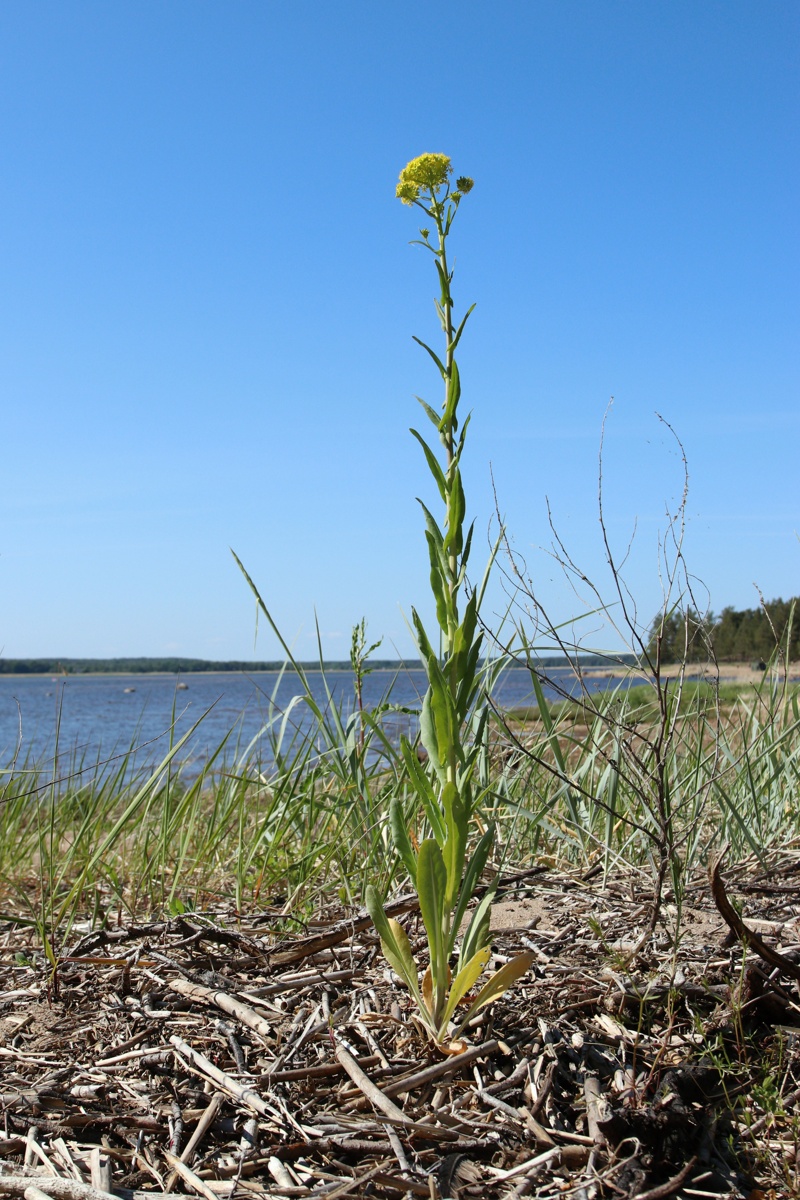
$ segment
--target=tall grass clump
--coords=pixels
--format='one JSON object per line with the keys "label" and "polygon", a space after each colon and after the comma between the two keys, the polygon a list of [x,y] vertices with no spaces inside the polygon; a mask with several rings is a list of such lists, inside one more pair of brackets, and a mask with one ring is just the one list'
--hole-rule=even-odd
{"label": "tall grass clump", "polygon": [[[789,685],[786,656],[777,640],[773,660],[759,685],[735,694],[722,686],[712,644],[695,618],[697,579],[688,571],[683,552],[688,476],[683,448],[676,438],[684,466],[683,496],[659,543],[659,573],[663,590],[662,608],[653,621],[643,624],[610,542],[603,509],[602,444],[598,487],[600,527],[611,584],[610,599],[572,559],[554,528],[554,557],[577,593],[583,590],[588,618],[600,619],[628,653],[605,656],[614,677],[603,692],[594,692],[582,665],[588,648],[548,616],[532,582],[506,542],[507,575],[523,615],[517,621],[522,654],[517,660],[529,670],[537,704],[524,727],[499,714],[500,725],[516,759],[517,783],[509,810],[527,819],[527,842],[534,852],[545,852],[592,869],[601,865],[605,876],[619,866],[641,868],[651,884],[649,934],[660,921],[678,939],[688,881],[725,847],[738,859],[750,854],[764,866],[770,853],[798,838],[798,757],[800,738],[797,690]],[[551,652],[555,646],[572,667],[578,691],[563,689],[559,703],[549,702],[534,636]],[[662,630],[683,631],[675,662],[664,662]]]}
{"label": "tall grass clump", "polygon": [[174,738],[156,767],[140,762],[136,743],[98,762],[58,748],[51,762],[16,761],[0,774],[0,918],[36,928],[40,945],[54,970],[72,931],[88,920],[93,926],[200,911],[241,911],[278,898],[287,918],[301,918],[331,894],[360,903],[367,877],[389,887],[394,856],[386,854],[385,821],[378,821],[369,806],[386,811],[383,791],[397,786],[397,777],[372,747],[366,713],[364,739],[342,705],[333,706],[324,714],[331,743],[342,733],[336,758],[325,758],[319,723],[309,729],[295,718],[301,697],[281,710],[272,695],[259,736],[243,746],[236,725],[198,762],[189,757],[189,744],[203,718],[180,739]]}

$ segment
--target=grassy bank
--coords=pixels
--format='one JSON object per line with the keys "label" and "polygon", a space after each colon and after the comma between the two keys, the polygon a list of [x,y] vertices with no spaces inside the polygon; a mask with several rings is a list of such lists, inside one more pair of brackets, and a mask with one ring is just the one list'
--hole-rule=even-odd
{"label": "grassy bank", "polygon": [[[299,921],[325,898],[360,905],[368,882],[389,893],[407,883],[389,834],[389,807],[397,801],[412,838],[421,839],[426,828],[404,763],[383,728],[381,712],[341,715],[332,707],[319,714],[313,730],[301,739],[274,713],[269,768],[249,750],[222,744],[197,776],[188,776],[179,742],[155,771],[133,767],[132,752],[106,765],[73,761],[53,780],[49,763],[27,763],[6,769],[0,781],[0,909],[7,919],[36,923],[44,937],[60,944],[75,921],[103,922],[208,907],[224,899],[243,911],[263,907]],[[797,688],[688,682],[660,693],[651,687],[613,688],[583,699],[498,715],[481,749],[480,772],[486,790],[476,817],[476,835],[491,819],[497,823],[498,841],[491,870],[505,863],[520,867],[542,861],[609,873],[623,864],[662,884],[664,901],[679,902],[684,881],[727,843],[729,863],[752,855],[762,861],[800,838],[800,719]]]}

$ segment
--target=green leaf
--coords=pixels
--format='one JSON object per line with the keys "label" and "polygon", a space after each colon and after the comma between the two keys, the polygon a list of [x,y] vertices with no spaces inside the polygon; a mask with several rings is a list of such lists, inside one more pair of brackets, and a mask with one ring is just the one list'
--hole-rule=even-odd
{"label": "green leaf", "polygon": [[476,637],[477,617],[477,599],[474,592],[469,597],[461,624],[456,629],[453,636],[451,659],[453,673],[458,680],[458,695],[465,691],[471,691],[477,668],[477,660],[482,640],[482,633]]}
{"label": "green leaf", "polygon": [[490,824],[475,848],[469,861],[456,908],[453,915],[450,951],[452,950],[458,930],[478,885],[494,842],[495,832],[494,824]]}
{"label": "green leaf", "polygon": [[411,428],[409,432],[414,436],[421,446],[425,455],[429,468],[436,482],[443,502],[446,502],[446,483],[444,474],[440,465],[433,452],[425,441],[415,429]]}
{"label": "green leaf", "polygon": [[389,815],[390,827],[395,847],[409,875],[413,886],[416,887],[416,857],[410,840],[402,807],[398,799],[394,798],[391,802]]}
{"label": "green leaf", "polygon": [[439,755],[439,744],[431,702],[431,692],[429,688],[424,696],[420,714],[420,736],[423,746],[427,750],[430,761],[442,781],[446,778],[446,768]]}
{"label": "green leaf", "polygon": [[435,989],[441,996],[446,985],[447,957],[443,937],[443,929],[446,906],[445,897],[447,881],[446,870],[441,851],[435,839],[425,839],[420,846],[417,868],[417,887],[421,913],[428,937],[431,960],[431,968]]}
{"label": "green leaf", "polygon": [[454,420],[461,392],[459,372],[457,364],[453,359],[450,372],[445,410],[438,427],[441,432]]}
{"label": "green leaf", "polygon": [[450,486],[448,499],[447,526],[447,532],[444,539],[444,549],[446,553],[454,552],[456,555],[460,554],[463,543],[463,525],[466,509],[466,503],[460,470],[456,468]]}
{"label": "green leaf", "polygon": [[436,657],[432,649],[429,639],[416,609],[412,606],[411,613],[412,622],[415,636],[420,653],[426,664],[432,659],[435,661]]}
{"label": "green leaf", "polygon": [[447,583],[441,550],[430,531],[426,531],[426,539],[428,543],[431,567],[430,574],[430,582],[436,605],[437,622],[446,635],[451,623],[452,601]]}
{"label": "green leaf", "polygon": [[479,635],[466,661],[460,669],[460,673],[463,677],[459,686],[456,697],[456,715],[459,722],[464,721],[468,714],[471,706],[480,692],[482,684],[478,676],[480,668],[480,654],[482,646],[482,637]]}
{"label": "green leaf", "polygon": [[401,737],[401,752],[408,771],[410,780],[418,795],[423,805],[427,819],[438,842],[443,845],[446,834],[444,822],[430,782],[422,764],[418,760],[416,753],[406,737]]}
{"label": "green leaf", "polygon": [[442,852],[447,874],[447,888],[445,901],[447,910],[452,910],[456,902],[461,884],[468,830],[469,812],[453,781],[448,781],[442,792],[442,806],[444,810],[447,836]]}
{"label": "green leaf", "polygon": [[482,1008],[498,999],[520,978],[528,971],[535,958],[534,954],[527,952],[516,957],[505,964],[490,978],[481,990],[458,1027],[455,1036],[460,1032],[477,1012]]}
{"label": "green leaf", "polygon": [[455,752],[458,758],[462,757],[457,735],[457,731],[451,696],[438,664],[434,659],[428,666],[430,706],[437,738],[439,760],[445,765],[450,759],[451,752]]}
{"label": "green leaf", "polygon": [[435,261],[441,289],[441,295],[440,304],[442,309],[446,308],[449,301],[449,278],[445,273],[438,258]]}
{"label": "green leaf", "polygon": [[425,516],[426,526],[429,533],[433,536],[437,543],[437,545],[441,550],[444,540],[443,535],[435,519],[423,501],[417,498]]}
{"label": "green leaf", "polygon": [[482,972],[490,957],[491,950],[487,947],[476,952],[468,962],[458,972],[451,986],[448,1002],[442,1020],[439,1032],[440,1041],[444,1038],[446,1031],[446,1026],[460,1001],[472,988]]}
{"label": "green leaf", "polygon": [[377,892],[373,885],[368,885],[365,895],[366,906],[380,937],[384,955],[392,968],[409,988],[418,1004],[421,1002],[416,966],[409,941],[404,929],[396,920],[387,918]]}
{"label": "green leaf", "polygon": [[430,347],[416,336],[412,335],[414,341],[424,349],[426,350],[436,364],[443,378],[447,377],[446,369],[437,355]]}
{"label": "green leaf", "polygon": [[456,458],[460,459],[463,449],[467,430],[471,421],[471,413],[467,415],[460,434],[456,451]]}
{"label": "green leaf", "polygon": [[377,893],[373,885],[368,885],[365,895],[365,904],[381,939],[383,952],[392,967],[414,992],[418,993],[418,983],[417,972],[407,935],[397,921],[387,917]]}
{"label": "green leaf", "polygon": [[480,949],[486,947],[490,944],[490,933],[491,909],[496,891],[496,883],[493,883],[481,899],[471,917],[468,928],[462,943],[459,960],[467,961]]}
{"label": "green leaf", "polygon": [[477,305],[472,304],[462,319],[458,328],[448,348],[448,353],[452,354],[455,350],[461,337],[469,317]]}
{"label": "green leaf", "polygon": [[470,553],[474,527],[474,520],[470,525],[461,556],[459,571],[457,579],[457,586],[460,588],[463,583],[466,576],[466,571]]}
{"label": "green leaf", "polygon": [[447,327],[447,321],[444,309],[438,299],[434,298],[434,302],[438,316],[439,316],[441,326],[443,331],[446,331]]}
{"label": "green leaf", "polygon": [[415,397],[422,407],[434,426],[438,429],[440,418],[440,414],[435,411],[430,405],[418,396]]}

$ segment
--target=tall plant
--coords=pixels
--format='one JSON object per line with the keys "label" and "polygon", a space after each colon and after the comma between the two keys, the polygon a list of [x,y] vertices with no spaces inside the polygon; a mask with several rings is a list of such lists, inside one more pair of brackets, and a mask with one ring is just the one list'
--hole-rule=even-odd
{"label": "tall plant", "polygon": [[404,204],[421,209],[426,221],[414,242],[433,255],[440,293],[435,303],[445,342],[443,356],[415,337],[437,367],[445,394],[439,411],[419,400],[443,447],[438,454],[416,429],[410,430],[421,447],[444,508],[442,525],[422,501],[438,632],[439,653],[433,645],[415,608],[411,611],[413,628],[428,684],[421,711],[420,737],[429,759],[425,768],[406,739],[401,746],[410,781],[424,812],[428,835],[417,845],[411,838],[400,803],[393,803],[389,819],[396,848],[418,893],[430,957],[421,985],[407,934],[397,921],[387,918],[374,886],[367,889],[366,903],[381,938],[384,956],[410,989],[424,1024],[436,1042],[459,1050],[458,1035],[474,1013],[501,995],[529,966],[533,956],[524,954],[506,964],[483,985],[456,1026],[450,1027],[456,1008],[474,988],[490,957],[490,911],[496,885],[490,885],[473,911],[458,953],[455,978],[449,969],[458,934],[477,891],[496,835],[490,824],[469,854],[474,811],[481,798],[475,770],[483,748],[488,712],[486,674],[481,655],[483,636],[477,618],[494,554],[478,589],[468,587],[466,574],[474,526],[465,530],[466,506],[461,467],[469,416],[460,423],[461,382],[455,354],[474,304],[456,326],[453,321],[452,274],[446,246],[460,202],[473,188],[473,179],[461,176],[452,189],[450,157],[427,153],[413,160],[402,170],[395,194]]}

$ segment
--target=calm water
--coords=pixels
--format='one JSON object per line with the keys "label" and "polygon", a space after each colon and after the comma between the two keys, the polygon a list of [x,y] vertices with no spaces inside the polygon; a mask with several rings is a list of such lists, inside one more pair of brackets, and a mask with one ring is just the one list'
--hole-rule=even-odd
{"label": "calm water", "polygon": [[[60,757],[77,755],[89,763],[138,747],[137,762],[157,763],[168,752],[171,732],[175,741],[204,717],[181,757],[202,761],[232,731],[227,758],[253,741],[266,759],[270,757],[267,725],[277,728],[288,710],[288,727],[308,730],[312,724],[304,704],[291,705],[301,689],[295,675],[212,673],[186,676],[180,689],[175,675],[95,676],[57,680],[0,675],[0,763],[8,765],[17,751],[17,763],[40,762],[54,754],[57,731]],[[400,708],[417,709],[426,685],[423,671],[375,671],[364,680],[364,705],[370,709],[386,698]],[[530,675],[523,669],[509,669],[495,688],[495,699],[506,708],[533,702]],[[336,704],[347,713],[354,709],[352,673],[332,670],[326,676]],[[414,729],[414,716],[400,713],[388,719],[395,734]],[[321,672],[308,672],[308,678],[320,707],[327,703]],[[571,690],[576,680],[570,670],[550,670],[552,682]],[[591,683],[600,689],[606,682],[599,678]]]}

